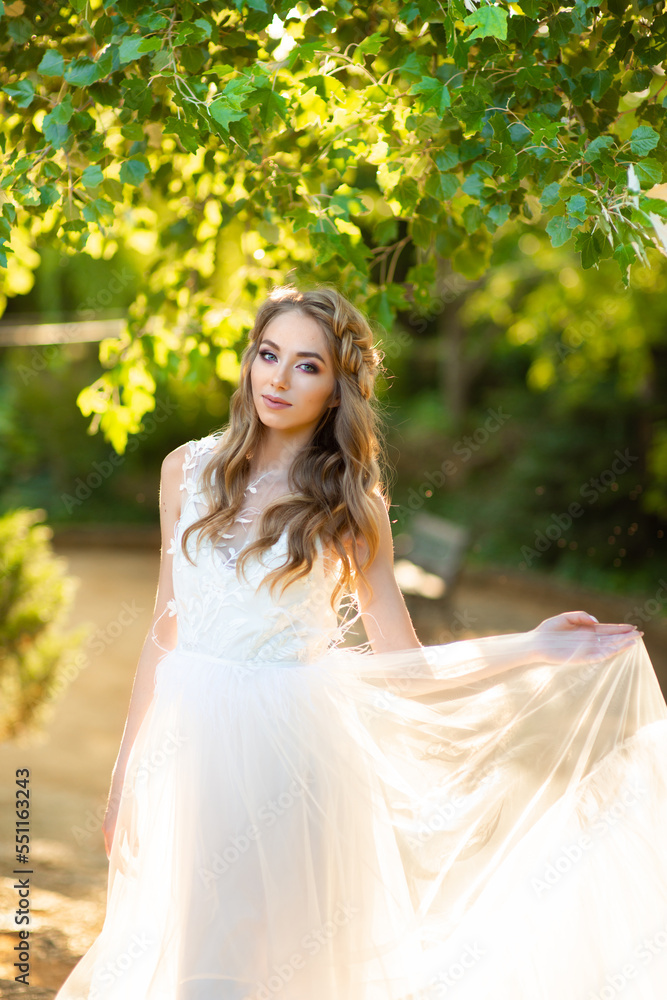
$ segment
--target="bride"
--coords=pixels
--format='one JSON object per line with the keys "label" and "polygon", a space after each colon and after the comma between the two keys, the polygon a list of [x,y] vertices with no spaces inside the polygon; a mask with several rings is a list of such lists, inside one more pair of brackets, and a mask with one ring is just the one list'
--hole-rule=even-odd
{"label": "bride", "polygon": [[[103,825],[109,864],[107,911],[102,932],[57,993],[57,1000],[434,1000],[445,996],[470,1000],[663,1000],[667,990],[667,708],[640,635],[632,624],[601,624],[584,611],[567,611],[525,632],[422,647],[394,577],[389,502],[381,477],[374,384],[381,360],[365,317],[337,292],[325,287],[303,292],[286,285],[273,291],[256,313],[225,431],[182,445],[163,462],[160,496],[162,556],[153,624],[140,657]],[[345,647],[341,640],[360,616],[369,641]]]}

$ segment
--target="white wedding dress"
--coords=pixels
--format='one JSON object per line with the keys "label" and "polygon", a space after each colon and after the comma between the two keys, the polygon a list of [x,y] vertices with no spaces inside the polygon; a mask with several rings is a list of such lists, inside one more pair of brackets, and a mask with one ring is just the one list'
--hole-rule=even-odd
{"label": "white wedding dress", "polygon": [[660,1000],[667,998],[667,708],[640,636],[624,651],[584,663],[580,638],[571,635],[572,655],[557,666],[525,657],[525,632],[381,654],[339,645],[350,623],[340,622],[328,603],[333,586],[321,546],[311,573],[273,599],[260,584],[266,569],[281,565],[287,537],[249,564],[247,581],[236,578],[235,557],[270,492],[253,482],[239,532],[202,547],[192,566],[179,548],[182,532],[203,510],[197,478],[218,438],[212,436],[190,444],[184,467],[182,512],[172,545],[178,644],[157,665],[154,695],[130,754],[110,859],[107,914],[102,932],[57,993],[57,1000],[518,1000]]}

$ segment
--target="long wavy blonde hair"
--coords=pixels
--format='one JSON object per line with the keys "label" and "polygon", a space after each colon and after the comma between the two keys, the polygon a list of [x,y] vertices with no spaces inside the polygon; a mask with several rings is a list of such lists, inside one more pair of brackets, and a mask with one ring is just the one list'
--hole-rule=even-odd
{"label": "long wavy blonde hair", "polygon": [[[315,320],[326,336],[336,379],[335,397],[341,402],[325,409],[309,443],[296,455],[289,470],[288,483],[291,493],[268,504],[262,512],[256,540],[242,547],[235,566],[238,578],[248,559],[273,547],[287,528],[288,555],[286,561],[263,578],[271,591],[282,580],[282,589],[310,572],[316,555],[316,537],[337,553],[339,572],[330,603],[336,611],[340,594],[356,589],[359,576],[372,592],[364,572],[373,560],[379,547],[379,511],[372,495],[389,505],[380,465],[383,458],[378,432],[380,419],[375,390],[375,379],[381,368],[382,354],[374,345],[373,333],[365,316],[334,288],[322,286],[304,292],[289,284],[275,288],[258,310],[240,365],[240,384],[231,398],[229,424],[202,474],[202,487],[209,511],[186,529],[181,543],[188,559],[187,540],[191,533],[198,532],[197,545],[229,529],[242,509],[252,456],[266,431],[256,411],[251,388],[251,367],[257,355],[266,327],[279,315],[294,310]],[[366,545],[365,557],[359,562],[356,542],[362,538]]]}

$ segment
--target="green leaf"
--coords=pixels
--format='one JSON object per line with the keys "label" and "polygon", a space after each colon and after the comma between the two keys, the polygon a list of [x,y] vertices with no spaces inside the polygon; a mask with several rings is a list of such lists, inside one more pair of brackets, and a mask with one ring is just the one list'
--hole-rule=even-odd
{"label": "green leaf", "polygon": [[104,181],[104,177],[101,168],[97,164],[86,167],[82,174],[82,182],[85,187],[90,188],[94,188]]}
{"label": "green leaf", "polygon": [[47,183],[40,188],[40,203],[43,205],[48,207],[56,203],[60,200],[60,192],[58,188],[55,184],[49,184]]}
{"label": "green leaf", "polygon": [[[90,205],[91,210],[96,214],[98,218],[113,220],[115,213],[114,206],[108,201],[97,197]],[[85,207],[84,209],[84,218],[87,218]]]}
{"label": "green leaf", "polygon": [[659,143],[659,135],[653,128],[646,126],[641,126],[634,129],[631,136],[631,149],[634,154],[640,156],[646,156]]}
{"label": "green leaf", "polygon": [[607,69],[602,69],[591,74],[591,81],[589,85],[589,91],[593,101],[597,103],[612,84],[614,79],[614,74]]}
{"label": "green leaf", "polygon": [[42,175],[49,178],[57,178],[61,176],[63,171],[54,163],[47,160],[43,163],[42,170]]}
{"label": "green leaf", "polygon": [[635,93],[640,92],[648,88],[652,79],[652,73],[650,69],[645,69],[632,72],[626,84],[627,90],[631,93]]}
{"label": "green leaf", "polygon": [[470,173],[461,186],[464,192],[472,197],[478,198],[484,194],[484,185],[482,177],[476,172],[474,173]]}
{"label": "green leaf", "polygon": [[539,27],[538,22],[526,16],[514,16],[509,23],[511,25],[513,36],[518,40],[521,47],[526,49],[531,39]]}
{"label": "green leaf", "polygon": [[248,150],[250,143],[250,139],[253,134],[253,127],[249,117],[247,115],[236,121],[230,122],[229,131],[230,136],[235,140],[242,149]]}
{"label": "green leaf", "polygon": [[575,195],[566,202],[567,206],[568,214],[583,222],[588,218],[589,213],[586,198],[581,195]]}
{"label": "green leaf", "polygon": [[138,53],[143,53],[159,51],[162,46],[162,39],[158,37],[152,37],[150,38],[143,38],[138,47]]}
{"label": "green leaf", "polygon": [[455,175],[447,173],[440,174],[439,180],[440,196],[443,200],[448,201],[456,194],[459,189],[459,181]]}
{"label": "green leaf", "polygon": [[603,153],[614,143],[613,136],[603,135],[595,138],[589,143],[583,155],[583,159],[587,162],[594,162],[602,158]]}
{"label": "green leaf", "polygon": [[432,223],[422,217],[418,216],[413,219],[411,229],[412,240],[416,246],[424,250],[430,250],[436,230]]}
{"label": "green leaf", "polygon": [[212,118],[222,126],[225,131],[229,132],[230,123],[237,121],[247,116],[247,112],[241,109],[237,109],[232,106],[227,98],[223,96],[215,100],[209,107],[209,112]]}
{"label": "green leaf", "polygon": [[165,120],[163,130],[165,134],[173,134],[177,135],[186,151],[193,154],[199,147],[200,134],[194,126],[174,116],[168,116]]}
{"label": "green leaf", "polygon": [[498,227],[502,225],[509,219],[510,211],[510,205],[492,205],[487,212],[488,216],[494,224]]}
{"label": "green leaf", "polygon": [[662,180],[663,170],[662,166],[658,161],[653,158],[646,157],[646,158],[635,163],[634,168],[637,177],[642,187],[651,187],[655,184],[659,184]]}
{"label": "green leaf", "polygon": [[410,50],[407,58],[401,63],[400,68],[403,75],[412,76],[419,78],[429,75],[429,62],[425,56],[419,55],[414,50]]}
{"label": "green leaf", "polygon": [[407,215],[411,215],[414,211],[419,200],[421,194],[419,186],[417,182],[414,178],[404,175],[399,181],[393,192],[393,197],[399,201],[402,211]]}
{"label": "green leaf", "polygon": [[8,220],[12,225],[16,223],[17,214],[15,206],[10,202],[4,202],[2,206],[2,216]]}
{"label": "green leaf", "polygon": [[204,18],[198,18],[192,23],[200,30],[202,34],[203,38],[211,39],[212,27],[212,23]]}
{"label": "green leaf", "polygon": [[269,88],[260,88],[252,94],[253,102],[259,104],[260,114],[260,118],[264,127],[271,127],[277,114],[284,122],[288,123],[289,119],[288,110],[288,102],[281,94]]}
{"label": "green leaf", "polygon": [[120,171],[120,182],[136,186],[140,185],[143,181],[149,169],[146,163],[136,158],[131,158],[122,163]]}
{"label": "green leaf", "polygon": [[343,246],[342,235],[318,232],[311,232],[310,237],[311,246],[315,251],[315,264],[319,266],[326,263],[337,255],[342,254]]}
{"label": "green leaf", "polygon": [[21,184],[14,186],[14,195],[19,203],[26,206],[35,206],[40,204],[40,195],[38,190],[33,184]]}
{"label": "green leaf", "polygon": [[37,68],[37,72],[44,76],[63,76],[64,70],[64,62],[63,57],[59,52],[54,49],[48,49],[45,53]]}
{"label": "green leaf", "polygon": [[42,124],[42,128],[45,138],[55,149],[59,149],[63,147],[69,137],[69,129],[67,124],[74,113],[74,109],[71,103],[71,99],[68,94],[53,110],[44,117]]}
{"label": "green leaf", "polygon": [[581,261],[583,269],[587,269],[597,264],[601,258],[601,253],[605,243],[605,238],[603,233],[599,229],[592,232],[581,232],[577,234],[575,241],[575,249],[581,251]]}
{"label": "green leaf", "polygon": [[169,23],[168,19],[163,15],[155,13],[140,14],[136,19],[139,26],[147,29],[150,31],[160,31],[167,28]]}
{"label": "green leaf", "polygon": [[560,200],[560,184],[557,182],[552,182],[545,187],[539,199],[541,206],[548,207],[554,205]]}
{"label": "green leaf", "polygon": [[[471,85],[466,85],[460,89],[460,97],[453,110],[459,120],[464,123],[469,132],[482,130],[486,113],[486,104],[483,91],[476,89]],[[473,157],[471,155],[465,156],[461,148],[464,144],[461,144],[459,155],[462,162]]]}
{"label": "green leaf", "polygon": [[572,16],[569,12],[562,12],[550,18],[548,22],[549,36],[559,46],[566,46],[569,41],[569,36],[575,32],[575,28]]}
{"label": "green leaf", "polygon": [[507,144],[503,144],[492,153],[489,157],[489,162],[496,166],[498,174],[512,175],[516,169],[518,160],[516,152]]}
{"label": "green leaf", "polygon": [[375,32],[365,37],[355,48],[353,59],[355,63],[359,63],[363,62],[363,57],[368,54],[377,55],[380,51],[387,40],[386,36],[379,32]]}
{"label": "green leaf", "polygon": [[20,79],[15,84],[1,88],[14,102],[19,108],[26,108],[31,104],[35,96],[34,88],[30,80]]}
{"label": "green leaf", "polygon": [[305,229],[313,229],[317,222],[317,216],[313,214],[310,210],[303,206],[298,206],[292,213],[291,218],[292,228],[294,232]]}
{"label": "green leaf", "polygon": [[436,78],[423,77],[412,86],[410,93],[422,95],[421,105],[423,112],[433,108],[441,118],[444,114],[446,109],[451,106],[451,99],[449,91],[446,85]]}
{"label": "green leaf", "polygon": [[85,57],[75,59],[68,64],[64,72],[64,79],[74,86],[80,86],[85,87],[97,81],[103,73],[99,65],[92,60]]}
{"label": "green leaf", "polygon": [[395,314],[386,291],[383,290],[376,293],[369,298],[366,305],[367,305],[368,314],[385,330],[390,330],[394,322]]}
{"label": "green leaf", "polygon": [[125,65],[141,57],[143,53],[140,47],[145,38],[141,34],[123,38],[119,47],[119,57],[121,65]]}
{"label": "green leaf", "polygon": [[180,47],[186,44],[196,44],[200,39],[200,31],[192,24],[181,22],[180,26],[174,38],[172,43],[174,47]]}
{"label": "green leaf", "polygon": [[646,212],[652,212],[667,218],[667,201],[657,198],[652,198],[643,196],[640,202],[641,209]]}
{"label": "green leaf", "polygon": [[141,142],[145,138],[142,126],[136,121],[129,122],[121,128],[121,133],[123,136],[131,141],[136,141]]}
{"label": "green leaf", "polygon": [[287,59],[287,63],[290,69],[294,69],[295,63],[300,60],[303,65],[307,66],[312,63],[315,52],[321,50],[323,45],[322,41],[313,41],[296,45],[289,53]]}
{"label": "green leaf", "polygon": [[420,16],[420,11],[419,6],[415,1],[406,5],[400,5],[398,9],[399,11],[399,19],[405,24],[410,25],[416,18]]}
{"label": "green leaf", "polygon": [[544,114],[540,112],[530,112],[525,119],[525,123],[532,131],[532,143],[537,144],[543,141],[544,139],[551,140],[555,138],[562,127],[562,123],[558,122],[553,122]]}
{"label": "green leaf", "polygon": [[448,143],[436,156],[436,165],[440,171],[447,171],[457,166],[459,162],[459,152],[457,146]]}
{"label": "green leaf", "polygon": [[479,205],[475,204],[469,204],[464,208],[462,218],[464,227],[469,235],[477,231],[484,224],[484,215]]}
{"label": "green leaf", "polygon": [[488,4],[484,4],[462,20],[465,25],[475,26],[475,30],[468,36],[468,41],[489,36],[503,40],[507,39],[507,26],[508,16],[507,11],[502,8]]}
{"label": "green leaf", "polygon": [[555,248],[563,245],[569,240],[571,233],[564,216],[555,216],[549,220],[546,227],[546,231],[550,237],[552,246]]}
{"label": "green leaf", "polygon": [[627,270],[636,259],[636,254],[632,246],[628,244],[620,244],[615,249],[612,256],[617,260],[622,270],[627,274]]}
{"label": "green leaf", "polygon": [[29,40],[34,30],[30,21],[23,17],[17,17],[9,20],[7,28],[7,32],[17,45],[25,45]]}

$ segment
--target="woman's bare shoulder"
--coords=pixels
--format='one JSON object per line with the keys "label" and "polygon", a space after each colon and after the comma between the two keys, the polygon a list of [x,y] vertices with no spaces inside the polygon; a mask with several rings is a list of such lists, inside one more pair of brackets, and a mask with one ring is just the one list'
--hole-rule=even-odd
{"label": "woman's bare shoulder", "polygon": [[195,462],[199,457],[213,452],[220,442],[222,434],[209,434],[202,438],[188,441],[167,454],[162,463],[162,475],[167,478],[180,477],[186,464]]}
{"label": "woman's bare shoulder", "polygon": [[191,448],[191,442],[188,442],[176,448],[166,455],[161,465],[162,475],[164,479],[171,479],[181,474],[184,463]]}

